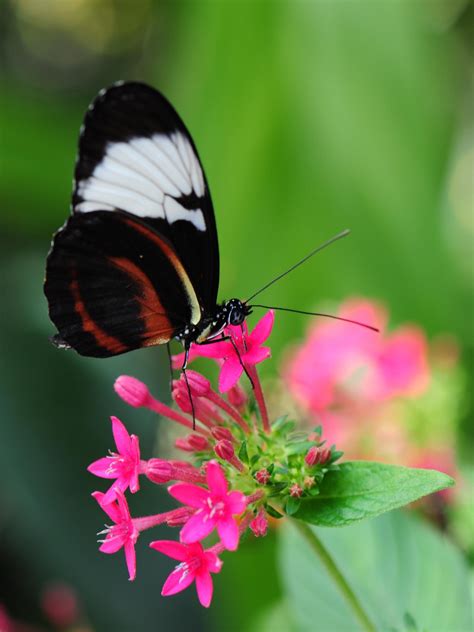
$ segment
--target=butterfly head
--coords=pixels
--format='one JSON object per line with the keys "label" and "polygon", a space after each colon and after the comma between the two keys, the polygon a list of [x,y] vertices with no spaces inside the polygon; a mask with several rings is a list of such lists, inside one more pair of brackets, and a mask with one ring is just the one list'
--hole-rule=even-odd
{"label": "butterfly head", "polygon": [[223,307],[223,311],[226,317],[226,324],[229,325],[237,326],[242,324],[247,316],[251,313],[251,308],[245,303],[238,299],[233,298],[229,300],[224,303]]}

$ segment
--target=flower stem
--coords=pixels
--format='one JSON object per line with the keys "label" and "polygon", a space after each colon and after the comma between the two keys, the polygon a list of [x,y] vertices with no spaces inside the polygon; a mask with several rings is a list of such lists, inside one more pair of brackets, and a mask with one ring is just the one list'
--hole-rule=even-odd
{"label": "flower stem", "polygon": [[376,627],[372,622],[355,594],[328,551],[316,534],[307,524],[298,520],[292,520],[292,522],[299,531],[311,548],[317,555],[339,590],[344,599],[358,620],[364,630],[368,632],[376,632]]}
{"label": "flower stem", "polygon": [[260,380],[255,366],[247,367],[248,371],[253,383],[254,393],[255,399],[259,408],[262,422],[263,429],[265,433],[270,434],[271,430],[270,426],[268,413],[265,400],[262,389]]}

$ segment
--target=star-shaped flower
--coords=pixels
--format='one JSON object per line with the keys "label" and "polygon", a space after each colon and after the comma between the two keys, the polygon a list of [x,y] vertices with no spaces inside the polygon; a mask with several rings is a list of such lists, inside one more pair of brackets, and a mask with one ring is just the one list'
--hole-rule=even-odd
{"label": "star-shaped flower", "polygon": [[208,489],[192,484],[180,483],[171,486],[168,491],[174,498],[187,505],[198,509],[195,513],[187,522],[181,531],[180,536],[181,541],[187,544],[197,542],[205,538],[216,528],[223,545],[227,550],[236,550],[239,539],[239,529],[236,521],[232,516],[240,514],[245,510],[247,504],[245,495],[241,492],[235,491],[228,492],[228,485],[222,467],[215,461],[209,461],[206,470],[206,477]]}
{"label": "star-shaped flower", "polygon": [[[189,361],[199,356],[208,357],[222,361],[219,379],[219,392],[226,392],[236,385],[245,368],[250,369],[271,356],[271,349],[262,345],[270,335],[274,324],[274,311],[270,310],[260,320],[252,331],[248,334],[248,328],[245,322],[240,326],[228,326],[224,331],[225,336],[231,336],[232,340],[216,341],[211,344],[203,345],[192,344],[190,352]],[[183,353],[173,358],[173,366],[178,367],[182,366]]]}
{"label": "star-shaped flower", "polygon": [[124,492],[128,487],[133,494],[139,489],[140,457],[139,441],[137,436],[129,434],[124,425],[117,417],[111,417],[113,435],[116,443],[117,453],[113,452],[107,457],[101,458],[89,465],[88,471],[97,476],[110,479],[117,479],[111,487],[106,493],[102,500],[102,504],[106,504],[112,502],[117,498],[116,492],[117,488]]}
{"label": "star-shaped flower", "polygon": [[128,505],[123,492],[119,489],[116,490],[116,501],[104,503],[105,494],[96,491],[92,495],[99,505],[114,523],[112,526],[106,526],[106,529],[100,533],[106,536],[98,550],[107,554],[112,554],[118,551],[123,547],[130,581],[134,580],[136,576],[136,563],[135,544],[139,534],[139,530],[135,526],[129,510]]}
{"label": "star-shaped flower", "polygon": [[161,594],[167,596],[183,591],[195,581],[199,601],[205,607],[209,607],[212,599],[213,585],[210,573],[217,573],[221,570],[222,562],[213,550],[204,550],[199,542],[187,544],[163,540],[150,543],[150,547],[180,562],[173,572],[169,575],[163,587]]}

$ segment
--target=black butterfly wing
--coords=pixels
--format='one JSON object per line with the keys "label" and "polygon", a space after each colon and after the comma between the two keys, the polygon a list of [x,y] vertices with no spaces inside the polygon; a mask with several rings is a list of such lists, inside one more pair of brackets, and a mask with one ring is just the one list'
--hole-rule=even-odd
{"label": "black butterfly wing", "polygon": [[193,141],[182,120],[164,96],[150,86],[135,82],[124,82],[101,91],[87,111],[81,131],[73,197],[73,212],[78,215],[98,211],[125,211],[138,217],[170,242],[188,274],[204,312],[210,312],[216,305],[219,277],[219,262],[218,243],[213,208],[205,175]]}
{"label": "black butterfly wing", "polygon": [[201,310],[193,285],[171,243],[139,219],[125,212],[96,211],[73,214],[55,237],[47,262],[45,293],[48,299],[50,315],[59,332],[59,343],[63,342],[83,355],[99,357],[113,356],[140,347],[165,343],[188,324],[200,322]]}

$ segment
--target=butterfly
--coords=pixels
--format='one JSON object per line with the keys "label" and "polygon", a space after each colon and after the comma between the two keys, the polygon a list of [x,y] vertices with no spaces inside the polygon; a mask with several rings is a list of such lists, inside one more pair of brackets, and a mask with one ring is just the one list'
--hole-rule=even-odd
{"label": "butterfly", "polygon": [[[249,301],[325,247],[348,234],[347,230],[334,236],[243,301],[235,298],[218,303],[219,251],[215,217],[206,176],[192,137],[175,109],[161,93],[148,85],[137,82],[120,82],[100,91],[87,110],[80,132],[70,216],[54,236],[47,259],[44,289],[48,301],[50,318],[58,330],[52,341],[59,347],[72,348],[82,355],[103,358],[118,355],[135,349],[168,343],[173,339],[179,340],[185,348],[184,371],[191,344],[206,344],[225,338],[224,331],[228,325],[241,326],[254,307],[269,308],[265,305],[250,305]],[[335,316],[274,306],[278,310],[344,319]]]}
{"label": "butterfly", "polygon": [[146,84],[137,82],[120,82],[100,92],[88,108],[80,133],[78,154],[75,169],[71,214],[62,228],[55,234],[47,260],[44,289],[49,305],[49,314],[59,333],[52,339],[57,346],[74,348],[81,355],[105,358],[140,348],[167,343],[175,338],[182,342],[187,352],[193,342],[204,343],[220,335],[228,324],[241,325],[251,310],[247,304],[236,298],[218,304],[219,252],[215,218],[207,180],[192,137],[174,108],[161,93]]}

